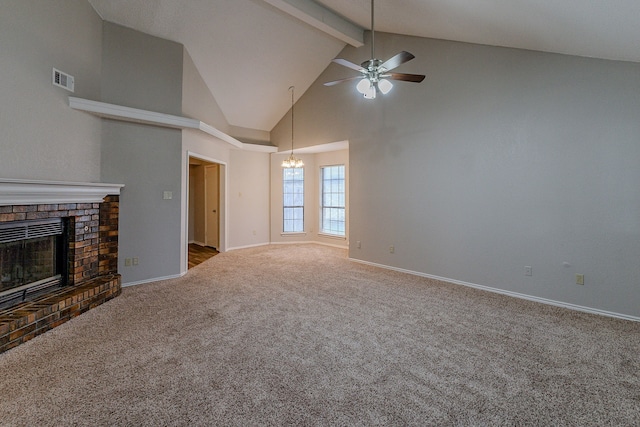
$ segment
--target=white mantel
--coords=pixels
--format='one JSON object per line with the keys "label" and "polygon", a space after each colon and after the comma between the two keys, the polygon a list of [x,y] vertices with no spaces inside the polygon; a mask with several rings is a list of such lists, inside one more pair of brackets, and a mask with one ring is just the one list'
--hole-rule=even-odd
{"label": "white mantel", "polygon": [[52,181],[28,180],[0,178],[0,206],[13,205],[51,204],[70,203],[97,203],[102,202],[107,195],[119,195],[123,184],[96,183]]}

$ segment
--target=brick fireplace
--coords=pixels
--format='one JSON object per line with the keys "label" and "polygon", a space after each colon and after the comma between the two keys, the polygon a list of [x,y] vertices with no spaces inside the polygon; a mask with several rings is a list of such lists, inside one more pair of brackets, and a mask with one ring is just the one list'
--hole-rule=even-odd
{"label": "brick fireplace", "polygon": [[25,223],[61,218],[65,224],[64,230],[65,262],[61,283],[25,301],[20,301],[9,307],[0,309],[0,353],[16,346],[67,321],[72,318],[119,295],[121,291],[121,279],[117,271],[118,259],[118,224],[120,184],[73,183],[0,179],[0,224]]}

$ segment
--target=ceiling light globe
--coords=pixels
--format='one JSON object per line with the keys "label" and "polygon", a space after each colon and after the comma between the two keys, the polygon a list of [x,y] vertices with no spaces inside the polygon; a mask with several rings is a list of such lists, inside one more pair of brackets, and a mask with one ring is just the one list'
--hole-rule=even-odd
{"label": "ceiling light globe", "polygon": [[369,90],[372,85],[368,78],[364,78],[360,80],[361,81],[357,84],[356,89],[362,94],[366,94]]}
{"label": "ceiling light globe", "polygon": [[374,99],[376,98],[377,90],[375,86],[373,85],[371,85],[367,91],[363,94],[365,99]]}
{"label": "ceiling light globe", "polygon": [[383,79],[378,82],[378,87],[380,91],[382,94],[386,94],[392,89],[393,85],[391,82],[385,79]]}

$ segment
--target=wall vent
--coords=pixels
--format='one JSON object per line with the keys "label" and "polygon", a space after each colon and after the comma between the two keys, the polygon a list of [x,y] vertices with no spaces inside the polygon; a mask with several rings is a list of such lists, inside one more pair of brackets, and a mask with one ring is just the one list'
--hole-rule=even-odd
{"label": "wall vent", "polygon": [[52,76],[53,84],[68,90],[74,93],[74,77],[59,70],[53,68]]}

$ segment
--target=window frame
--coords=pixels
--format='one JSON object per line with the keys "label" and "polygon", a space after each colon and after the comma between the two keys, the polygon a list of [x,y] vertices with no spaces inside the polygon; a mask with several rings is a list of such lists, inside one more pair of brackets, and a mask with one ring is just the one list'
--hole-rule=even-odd
{"label": "window frame", "polygon": [[[300,168],[282,168],[282,235],[303,234],[305,231],[305,202],[305,174],[304,167]],[[289,193],[295,198],[296,194],[299,194],[302,204],[286,204],[287,196]],[[300,210],[302,213],[302,218],[293,218],[287,219],[287,209],[296,210]],[[295,171],[300,169],[301,173],[301,179],[287,179],[286,175],[288,171]],[[291,183],[295,187],[296,182],[301,183],[301,193],[297,193],[294,188],[291,193],[287,192],[287,183]],[[295,225],[289,230],[287,230],[287,221],[291,221],[294,225],[296,221],[301,221],[301,229],[298,230]]]}
{"label": "window frame", "polygon": [[[319,191],[319,235],[335,238],[346,239],[347,228],[346,207],[347,188],[346,165],[344,164],[335,164],[331,165],[324,165],[320,166],[319,177],[320,186]],[[342,210],[343,214],[343,220],[333,220],[333,221],[342,223],[343,232],[333,229],[325,229],[324,225],[325,219],[325,209],[331,209]],[[341,195],[343,199],[342,205],[333,206],[333,204],[329,206],[325,205],[325,193],[332,194],[337,194],[339,198]],[[341,167],[342,169],[342,178],[331,178],[325,180],[325,169]],[[342,182],[342,187],[343,191],[331,191],[325,192],[325,181],[335,181],[334,180]]]}

